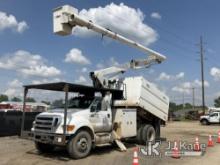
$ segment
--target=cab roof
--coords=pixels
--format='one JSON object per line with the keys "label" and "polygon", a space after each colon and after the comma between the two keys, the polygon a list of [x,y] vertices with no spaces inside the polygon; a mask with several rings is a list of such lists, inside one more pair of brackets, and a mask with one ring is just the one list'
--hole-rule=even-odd
{"label": "cab roof", "polygon": [[104,93],[108,91],[112,93],[113,97],[116,99],[122,99],[123,97],[123,90],[114,89],[106,88],[96,88],[92,86],[88,86],[84,85],[75,84],[64,82],[57,82],[55,83],[50,83],[40,84],[24,85],[24,88],[28,90],[31,89],[47,90],[52,91],[57,91],[64,92],[66,88],[68,88],[68,92],[75,92],[85,94],[94,95],[95,92],[99,92]]}

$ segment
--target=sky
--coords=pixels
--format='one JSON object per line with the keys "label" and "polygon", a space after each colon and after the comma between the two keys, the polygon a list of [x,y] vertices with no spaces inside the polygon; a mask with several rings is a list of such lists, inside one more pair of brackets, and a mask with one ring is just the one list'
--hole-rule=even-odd
{"label": "sky", "polygon": [[[207,105],[212,107],[214,98],[220,96],[220,66],[218,62],[220,58],[218,54],[220,51],[219,42],[220,24],[219,20],[220,14],[220,1],[216,0],[186,0],[182,1],[172,0],[130,0],[122,1],[99,0],[95,1],[77,0],[52,1],[46,0],[42,1],[26,0],[1,0],[0,7],[0,94],[6,94],[10,97],[18,96],[22,98],[22,85],[64,81],[83,84],[90,84],[89,76],[89,72],[99,69],[125,63],[133,59],[145,58],[146,54],[136,49],[127,46],[123,44],[107,38],[88,30],[75,27],[72,35],[63,37],[53,33],[52,12],[54,8],[67,4],[71,5],[78,9],[79,15],[113,31],[123,35],[165,55],[168,59],[159,65],[155,65],[150,68],[133,71],[129,71],[123,76],[143,76],[149,81],[153,83],[170,97],[170,100],[178,103],[187,102],[192,103],[192,88],[195,88],[195,100],[197,105],[201,104],[201,86],[199,44],[201,35],[204,41],[205,57],[204,65],[205,75],[205,96]],[[34,96],[39,98],[43,98],[39,93]]]}

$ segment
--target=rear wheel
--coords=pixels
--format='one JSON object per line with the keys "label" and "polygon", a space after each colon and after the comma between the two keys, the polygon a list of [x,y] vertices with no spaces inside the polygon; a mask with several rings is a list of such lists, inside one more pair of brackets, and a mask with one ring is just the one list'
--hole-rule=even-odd
{"label": "rear wheel", "polygon": [[35,142],[35,146],[37,150],[41,153],[48,153],[53,151],[55,147],[55,146],[48,144],[41,143],[39,142]]}
{"label": "rear wheel", "polygon": [[78,159],[86,157],[90,153],[92,146],[92,139],[90,134],[86,131],[81,131],[79,132],[71,139],[70,140],[67,147],[69,155],[73,158],[76,159]]}
{"label": "rear wheel", "polygon": [[136,140],[138,144],[143,144],[144,142],[142,138],[143,126],[140,126],[137,131],[137,133]]}
{"label": "rear wheel", "polygon": [[154,127],[152,125],[148,125],[148,124],[143,127],[142,140],[145,142],[143,143],[150,142],[155,142],[156,135]]}

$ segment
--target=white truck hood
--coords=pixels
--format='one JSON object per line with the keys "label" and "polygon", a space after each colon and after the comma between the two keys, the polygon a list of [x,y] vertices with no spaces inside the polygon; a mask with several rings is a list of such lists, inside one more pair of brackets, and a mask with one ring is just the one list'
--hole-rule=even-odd
{"label": "white truck hood", "polygon": [[201,118],[199,119],[208,119],[209,117],[209,115],[204,115],[199,117]]}
{"label": "white truck hood", "polygon": [[[58,116],[62,116],[63,118],[64,114],[64,109],[55,109],[51,110],[47,112],[43,112],[39,114],[40,116],[43,115],[47,116],[50,115],[48,116],[52,115],[55,116],[53,115]],[[70,115],[75,114],[84,110],[80,109],[68,109],[67,111],[67,115]]]}

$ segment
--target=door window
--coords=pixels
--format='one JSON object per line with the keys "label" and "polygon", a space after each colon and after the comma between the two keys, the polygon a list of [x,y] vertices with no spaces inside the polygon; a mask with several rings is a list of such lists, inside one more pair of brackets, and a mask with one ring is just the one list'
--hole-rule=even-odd
{"label": "door window", "polygon": [[218,117],[218,114],[216,113],[214,113],[209,116],[211,117]]}
{"label": "door window", "polygon": [[91,112],[97,112],[101,111],[101,99],[99,99],[95,100],[95,102],[93,104],[91,108]]}

